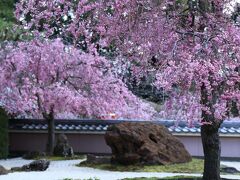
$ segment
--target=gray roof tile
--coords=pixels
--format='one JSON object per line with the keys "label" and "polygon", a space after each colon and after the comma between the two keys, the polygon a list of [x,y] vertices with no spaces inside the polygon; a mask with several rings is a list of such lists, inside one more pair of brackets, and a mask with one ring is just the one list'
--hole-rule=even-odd
{"label": "gray roof tile", "polygon": [[220,132],[225,134],[225,133],[229,132],[224,128],[220,128]]}
{"label": "gray roof tile", "polygon": [[[81,120],[74,120],[60,121],[56,120],[56,131],[91,131],[102,132],[106,131],[108,127],[112,124],[122,122],[120,121],[100,121],[102,120],[97,121],[91,120],[87,121]],[[46,121],[42,120],[17,120],[13,122],[10,121],[9,129],[20,130],[30,130],[28,131],[37,130],[47,130],[47,125]],[[155,123],[157,123],[162,124],[166,126],[170,132],[177,133],[200,133],[200,126],[198,125],[194,127],[189,127],[185,124],[181,122],[176,127],[175,122],[163,121],[159,121]],[[225,134],[240,134],[240,122],[225,122],[227,123],[223,123],[223,124],[219,130],[220,133]]]}
{"label": "gray roof tile", "polygon": [[195,133],[197,132],[197,129],[195,128],[190,128],[190,132]]}

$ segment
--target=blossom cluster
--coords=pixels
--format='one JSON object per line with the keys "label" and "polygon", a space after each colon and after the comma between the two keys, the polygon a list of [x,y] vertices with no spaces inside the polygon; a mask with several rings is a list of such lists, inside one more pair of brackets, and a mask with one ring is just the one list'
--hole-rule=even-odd
{"label": "blossom cluster", "polygon": [[97,49],[103,47],[114,46],[119,56],[123,58],[130,67],[131,72],[139,79],[150,71],[154,72],[156,76],[156,81],[154,85],[164,90],[169,95],[162,114],[166,117],[181,116],[189,121],[202,120],[204,114],[212,118],[210,121],[226,119],[234,103],[239,113],[240,109],[240,92],[239,88],[240,76],[240,29],[229,16],[229,12],[233,5],[232,0],[212,0],[210,4],[208,1],[181,1],[165,0],[161,1],[157,0],[115,0],[111,1],[107,0],[94,1],[84,0],[77,1],[63,0],[51,1],[43,0],[23,0],[16,6],[16,14],[22,25],[35,33],[40,33],[42,36],[50,38],[57,37],[72,43],[75,47],[79,47],[89,52],[93,52],[97,55]]}
{"label": "blossom cluster", "polygon": [[0,101],[5,108],[12,114],[47,118],[50,114],[54,117],[61,117],[61,114],[71,114],[77,117],[82,117],[95,118],[99,117],[103,114],[116,113],[116,118],[135,119],[149,119],[154,111],[151,107],[144,103],[129,91],[124,83],[113,75],[109,69],[109,63],[105,58],[97,55],[91,55],[73,47],[64,45],[60,39],[52,40],[43,40],[36,39],[26,42],[20,42],[14,45],[9,45],[2,49],[0,53]]}

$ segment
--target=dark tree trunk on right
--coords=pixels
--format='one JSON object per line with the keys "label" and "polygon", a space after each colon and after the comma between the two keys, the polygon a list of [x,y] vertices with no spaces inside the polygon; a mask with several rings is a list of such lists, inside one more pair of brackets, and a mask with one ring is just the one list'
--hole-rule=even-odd
{"label": "dark tree trunk on right", "polygon": [[204,155],[204,167],[203,180],[220,180],[220,157],[221,151],[219,135],[218,131],[219,127],[220,126],[210,125],[203,125],[201,128],[201,135],[203,147]]}
{"label": "dark tree trunk on right", "polygon": [[203,148],[204,156],[204,165],[203,180],[220,180],[220,162],[221,148],[219,134],[218,130],[222,122],[222,121],[216,119],[214,115],[215,110],[213,104],[215,104],[216,100],[216,94],[213,90],[210,99],[209,94],[209,93],[206,88],[204,84],[203,83],[201,90],[201,104],[206,108],[208,108],[208,112],[203,110],[202,113],[202,119],[204,124],[202,125],[201,130],[201,135]]}

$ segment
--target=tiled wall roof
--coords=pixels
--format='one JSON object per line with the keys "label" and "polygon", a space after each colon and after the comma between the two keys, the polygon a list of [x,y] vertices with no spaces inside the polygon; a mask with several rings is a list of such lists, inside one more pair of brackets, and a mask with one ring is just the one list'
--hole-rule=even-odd
{"label": "tiled wall roof", "polygon": [[[110,125],[113,124],[122,122],[124,121],[112,120],[113,121],[105,120],[57,120],[55,121],[56,125],[56,128],[55,126],[56,131],[77,132],[105,132]],[[46,121],[42,120],[13,119],[15,120],[10,120],[9,125],[10,132],[11,131],[15,130],[22,131],[42,131],[47,130],[47,125]],[[175,124],[175,121],[162,120],[160,121],[154,121],[152,122],[164,125],[168,128],[170,132],[174,133],[193,134],[199,134],[200,132],[200,126],[198,125],[193,126],[195,127],[189,127],[186,123],[182,122],[179,123],[177,127]],[[227,121],[222,124],[220,129],[219,130],[220,134],[239,134],[240,136],[240,122],[234,121],[235,122]]]}

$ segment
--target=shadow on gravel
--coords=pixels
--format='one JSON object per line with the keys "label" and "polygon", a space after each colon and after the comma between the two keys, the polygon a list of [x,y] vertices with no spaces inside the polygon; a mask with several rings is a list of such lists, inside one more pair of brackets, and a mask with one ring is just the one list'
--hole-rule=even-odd
{"label": "shadow on gravel", "polygon": [[[143,177],[129,178],[121,179],[124,180],[204,180],[200,177],[182,177],[177,176],[173,177],[167,177],[163,178],[151,177],[152,178]],[[231,179],[221,178],[221,180],[233,180],[235,179]]]}
{"label": "shadow on gravel", "polygon": [[[161,178],[156,180],[204,180],[201,178],[176,178],[168,179],[170,178],[166,179],[168,178],[164,179]],[[221,180],[233,180],[235,179],[231,179],[221,178]]]}

